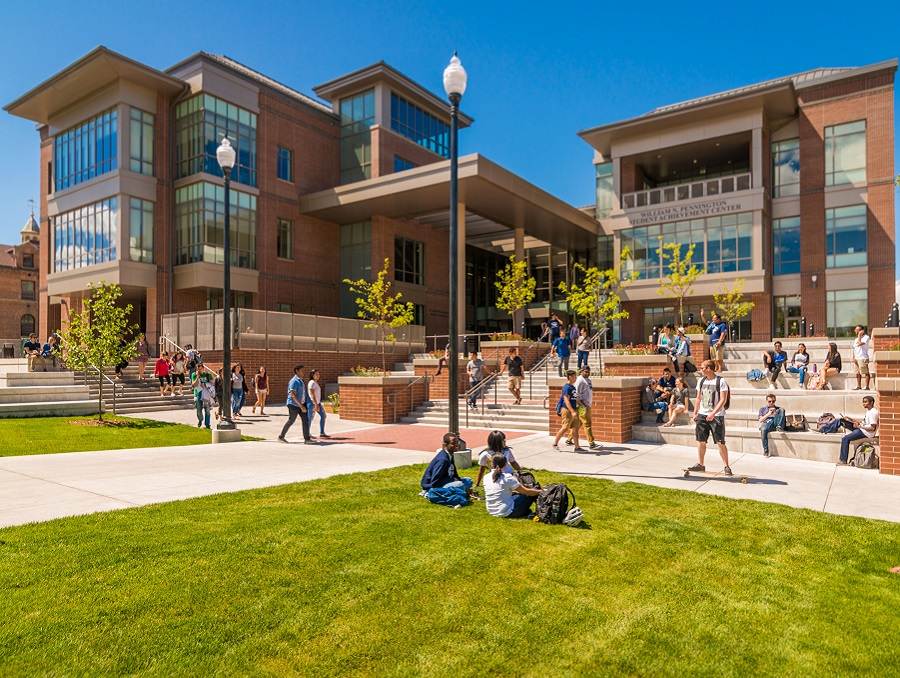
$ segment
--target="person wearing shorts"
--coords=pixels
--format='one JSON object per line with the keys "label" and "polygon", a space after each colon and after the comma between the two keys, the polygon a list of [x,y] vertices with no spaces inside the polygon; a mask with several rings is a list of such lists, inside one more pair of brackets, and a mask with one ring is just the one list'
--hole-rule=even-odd
{"label": "person wearing shorts", "polygon": [[521,404],[521,388],[523,376],[523,361],[518,355],[518,349],[513,347],[509,349],[509,356],[504,359],[504,363],[501,367],[501,374],[508,369],[508,389],[515,399],[514,405]]}
{"label": "person wearing shorts", "polygon": [[167,391],[171,389],[174,396],[174,390],[169,372],[170,370],[169,356],[168,352],[163,352],[161,356],[155,363],[154,374],[159,380],[160,388],[160,395],[165,396]]}
{"label": "person wearing shorts", "polygon": [[729,388],[724,378],[717,376],[714,369],[715,365],[712,360],[705,360],[701,366],[701,377],[698,381],[696,402],[694,408],[695,435],[698,449],[698,463],[686,469],[692,471],[705,471],[704,461],[707,442],[711,433],[724,463],[724,475],[733,475],[729,465],[728,452],[725,440],[725,407],[728,398]]}
{"label": "person wearing shorts", "polygon": [[583,451],[579,444],[579,437],[578,433],[581,425],[577,410],[577,392],[574,384],[578,375],[575,370],[568,370],[566,374],[567,382],[562,389],[562,399],[563,405],[559,412],[563,422],[557,432],[552,448],[555,451],[559,451],[558,443],[564,435],[571,438],[575,446],[575,451]]}
{"label": "person wearing shorts", "polygon": [[866,377],[865,390],[869,390],[871,377],[869,365],[869,357],[870,337],[867,335],[863,326],[857,325],[855,329],[856,336],[853,343],[853,347],[852,372],[855,376],[857,385],[854,390],[862,390],[861,381],[862,376]]}

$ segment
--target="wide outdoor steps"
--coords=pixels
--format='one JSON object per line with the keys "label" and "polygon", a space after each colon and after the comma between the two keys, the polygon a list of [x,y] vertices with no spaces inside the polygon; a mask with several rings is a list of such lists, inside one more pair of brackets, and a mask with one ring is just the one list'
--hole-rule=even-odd
{"label": "wide outdoor steps", "polygon": [[[503,430],[512,429],[547,432],[548,426],[548,412],[542,403],[525,401],[520,405],[514,405],[513,401],[485,404],[483,415],[480,401],[477,411],[469,409],[466,403],[460,399],[459,410],[459,422],[461,427],[466,428],[499,429]],[[444,399],[424,402],[419,408],[400,419],[401,423],[417,423],[447,426],[450,402]]]}
{"label": "wide outdoor steps", "polygon": [[99,406],[98,401],[91,398],[87,387],[75,383],[74,375],[70,372],[29,372],[25,371],[8,371],[0,373],[0,418],[15,418],[37,416],[74,416],[96,414]]}
{"label": "wide outdoor steps", "polygon": [[[158,379],[152,376],[152,365],[148,364],[143,381],[138,379],[138,368],[132,364],[123,370],[122,380],[114,380],[114,370],[106,370],[106,375],[116,382],[115,386],[107,381],[103,381],[103,393],[104,411],[112,412],[115,405],[115,414],[129,414],[152,411],[190,409],[194,407],[192,390],[187,377],[183,395],[171,396],[160,396]],[[96,374],[87,376],[87,383],[90,390],[91,397],[95,399],[99,397],[99,387]],[[77,372],[76,381],[81,384],[85,383],[84,373]],[[113,393],[114,387],[116,391],[114,404]]]}

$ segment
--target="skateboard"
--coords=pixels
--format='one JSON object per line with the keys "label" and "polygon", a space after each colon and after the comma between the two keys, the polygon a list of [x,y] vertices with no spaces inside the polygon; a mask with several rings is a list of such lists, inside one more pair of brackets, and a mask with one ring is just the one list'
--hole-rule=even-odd
{"label": "skateboard", "polygon": [[747,478],[757,478],[751,475],[737,473],[730,476],[725,475],[722,471],[718,472],[708,471],[699,471],[687,469],[683,469],[684,477],[689,477],[693,474],[700,474],[726,478],[738,480],[743,484],[747,484]]}

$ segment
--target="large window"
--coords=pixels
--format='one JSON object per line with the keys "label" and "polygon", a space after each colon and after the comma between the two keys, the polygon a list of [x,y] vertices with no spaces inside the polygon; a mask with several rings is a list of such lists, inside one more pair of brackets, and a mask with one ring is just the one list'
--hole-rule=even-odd
{"label": "large window", "polygon": [[293,179],[292,164],[292,151],[279,146],[277,149],[277,178],[286,181],[291,182]]}
{"label": "large window", "polygon": [[800,164],[799,139],[790,139],[772,143],[771,149],[772,155],[772,198],[798,195],[800,187]]}
{"label": "large window", "polygon": [[608,217],[612,211],[613,203],[613,183],[612,162],[601,163],[596,165],[596,218],[600,219]]}
{"label": "large window", "polygon": [[130,167],[131,171],[149,175],[154,175],[154,156],[155,116],[132,107],[130,117]]}
{"label": "large window", "polygon": [[828,332],[829,337],[849,337],[854,336],[854,326],[859,325],[866,326],[868,317],[868,290],[863,289],[845,290],[827,291],[826,296]]}
{"label": "large window", "polygon": [[30,300],[32,301],[36,299],[36,285],[34,280],[21,280],[21,300]]}
{"label": "large window", "polygon": [[[180,265],[203,261],[218,264],[224,263],[224,235],[225,195],[224,186],[204,182],[200,182],[177,189],[175,210],[176,264]],[[243,268],[256,269],[257,200],[255,196],[232,189],[230,195],[230,236],[231,264]]]}
{"label": "large window", "polygon": [[154,235],[155,231],[154,212],[155,203],[135,198],[130,198],[129,233],[129,256],[132,261],[154,263]]}
{"label": "large window", "polygon": [[[230,296],[230,308],[253,308],[253,293],[236,291],[232,290]],[[218,290],[207,289],[207,309],[219,309],[223,308],[223,290],[217,289]]]}
{"label": "large window", "polygon": [[27,337],[36,332],[36,324],[35,317],[31,314],[24,314],[20,320],[20,337]]}
{"label": "large window", "polygon": [[395,267],[395,280],[424,286],[424,244],[419,242],[400,237],[395,237],[394,263]]}
{"label": "large window", "polygon": [[391,94],[391,129],[429,150],[445,158],[449,158],[449,126],[410,102],[394,93]]}
{"label": "large window", "polygon": [[210,95],[201,93],[179,103],[176,109],[176,178],[182,178],[201,172],[223,177],[215,152],[226,135],[236,152],[236,161],[231,177],[233,181],[251,186],[257,186],[257,114]]}
{"label": "large window", "polygon": [[116,169],[117,165],[117,110],[112,108],[56,136],[54,146],[55,191],[62,190]]}
{"label": "large window", "polygon": [[748,270],[752,269],[752,213],[746,212],[718,217],[711,217],[623,230],[619,232],[622,246],[629,248],[630,254],[623,267],[625,274],[636,270],[640,279],[657,279],[664,275],[658,251],[663,243],[677,243],[682,245],[682,256],[691,244],[696,244],[691,262],[710,274],[714,274]]}
{"label": "large window", "polygon": [[[371,236],[371,222],[367,220],[360,222],[341,225],[340,246],[340,279],[356,280],[361,279],[370,280],[372,271]],[[358,307],[355,302],[356,295],[350,292],[349,287],[345,284],[341,284],[340,291],[341,317],[357,317]]]}
{"label": "large window", "polygon": [[52,232],[54,259],[54,272],[80,268],[117,259],[117,198],[111,198],[61,214],[52,219]]}
{"label": "large window", "polygon": [[370,128],[374,123],[375,111],[374,90],[369,90],[354,96],[342,99],[340,103],[341,131],[340,152],[340,184],[346,184],[371,178],[371,137]]}
{"label": "large window", "polygon": [[288,220],[279,218],[277,221],[277,257],[283,259],[293,260],[293,251],[292,247],[293,241],[293,235],[292,222]]}
{"label": "large window", "polygon": [[825,128],[825,172],[826,186],[862,182],[866,181],[866,121],[863,120]]}
{"label": "large window", "polygon": [[800,273],[800,217],[789,217],[791,218],[777,219],[773,220],[773,275]]}
{"label": "large window", "polygon": [[404,171],[410,169],[417,167],[415,164],[399,156],[394,155],[394,171],[395,173]]}
{"label": "large window", "polygon": [[775,324],[773,328],[773,336],[778,337],[786,337],[799,336],[801,332],[800,322],[802,317],[801,302],[800,296],[793,295],[791,296],[777,296],[773,298],[775,314]]}
{"label": "large window", "polygon": [[856,205],[847,207],[826,209],[826,268],[833,268],[853,266],[863,266],[867,264],[867,209],[865,205]]}

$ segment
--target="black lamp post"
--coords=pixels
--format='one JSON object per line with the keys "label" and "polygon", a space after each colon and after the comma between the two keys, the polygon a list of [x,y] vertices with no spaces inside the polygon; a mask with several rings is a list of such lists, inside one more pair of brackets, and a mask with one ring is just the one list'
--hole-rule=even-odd
{"label": "black lamp post", "polygon": [[230,177],[236,158],[236,153],[226,136],[217,150],[217,159],[224,175],[225,203],[224,236],[224,285],[223,308],[224,312],[223,325],[224,342],[223,348],[222,391],[224,414],[224,420],[217,425],[220,430],[235,430],[235,425],[232,419],[231,406],[231,342],[232,338],[230,313],[231,309],[230,297],[231,291],[230,213]]}
{"label": "black lamp post", "polygon": [[455,52],[443,74],[443,83],[451,105],[450,156],[450,203],[449,246],[449,339],[450,348],[449,373],[449,432],[459,434],[458,367],[458,342],[459,334],[458,319],[459,315],[458,282],[458,122],[459,104],[466,88],[467,75]]}

